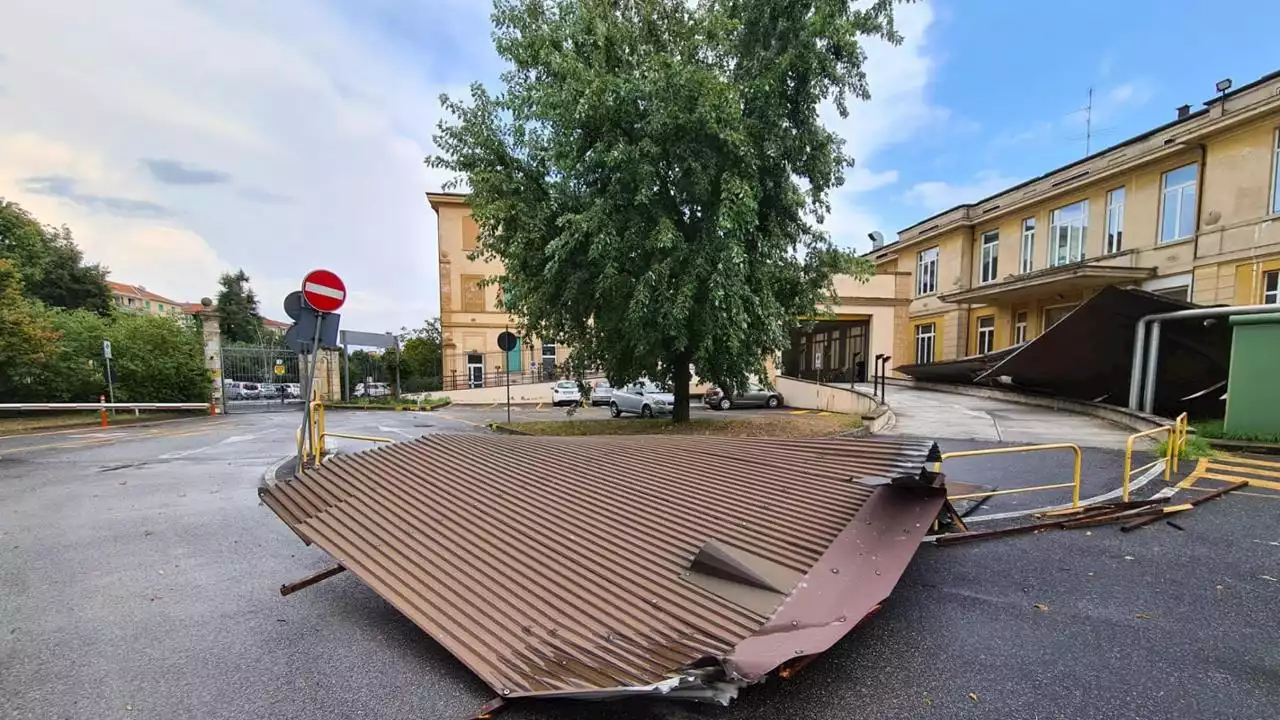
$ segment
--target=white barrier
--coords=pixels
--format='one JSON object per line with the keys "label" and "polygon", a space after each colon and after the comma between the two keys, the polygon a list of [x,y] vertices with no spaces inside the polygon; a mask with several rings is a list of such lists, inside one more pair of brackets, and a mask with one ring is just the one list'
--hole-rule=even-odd
{"label": "white barrier", "polygon": [[4,410],[27,411],[52,410],[72,411],[81,410],[95,411],[100,410],[206,410],[210,409],[210,403],[0,403],[0,411]]}

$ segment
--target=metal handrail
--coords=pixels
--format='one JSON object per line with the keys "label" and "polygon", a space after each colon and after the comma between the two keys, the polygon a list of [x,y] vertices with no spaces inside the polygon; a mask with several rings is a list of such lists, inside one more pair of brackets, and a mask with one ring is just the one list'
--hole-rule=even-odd
{"label": "metal handrail", "polygon": [[[1018,488],[948,496],[949,500],[966,499],[1072,487],[1072,508],[1079,507],[1082,459],[1082,449],[1074,443],[1052,443],[1047,444],[943,453],[942,461],[952,458],[957,458],[1051,450],[1070,449],[1074,452],[1073,482],[1022,488]],[[935,471],[941,471],[942,460],[935,464]]]}
{"label": "metal handrail", "polygon": [[1168,484],[1172,469],[1177,466],[1177,459],[1185,445],[1188,420],[1185,411],[1170,425],[1166,425],[1133,434],[1127,437],[1122,480],[1122,499],[1127,502],[1130,494],[1129,489],[1131,475],[1149,469],[1161,463],[1159,459],[1135,469],[1132,465],[1132,458],[1135,441],[1141,438],[1163,433],[1167,434],[1164,462],[1164,480]]}

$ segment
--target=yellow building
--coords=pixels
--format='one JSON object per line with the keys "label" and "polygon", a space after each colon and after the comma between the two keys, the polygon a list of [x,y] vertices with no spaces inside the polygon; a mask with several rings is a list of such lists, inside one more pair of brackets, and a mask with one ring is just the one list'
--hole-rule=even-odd
{"label": "yellow building", "polygon": [[901,230],[898,241],[871,253],[880,271],[904,273],[905,305],[894,334],[894,365],[948,360],[997,350],[1034,338],[1107,284],[1138,287],[1166,296],[1205,305],[1280,303],[1280,75],[1279,71],[1216,98],[1194,113],[1184,105],[1172,122],[982,200],[953,208]]}
{"label": "yellow building", "polygon": [[521,338],[517,347],[508,354],[500,350],[497,343],[498,335],[505,330],[517,328],[517,320],[499,308],[499,289],[495,286],[482,287],[484,278],[502,273],[501,264],[495,261],[473,260],[467,256],[476,249],[479,228],[471,216],[466,194],[444,193],[427,193],[428,202],[437,215],[440,304],[444,391],[500,385],[505,381],[504,372],[550,380],[560,375],[558,367],[568,354],[567,349],[556,344],[553,339]]}
{"label": "yellow building", "polygon": [[149,291],[143,286],[125,284],[108,280],[107,284],[112,295],[113,301],[117,308],[126,312],[182,318],[186,313],[184,304],[172,300]]}

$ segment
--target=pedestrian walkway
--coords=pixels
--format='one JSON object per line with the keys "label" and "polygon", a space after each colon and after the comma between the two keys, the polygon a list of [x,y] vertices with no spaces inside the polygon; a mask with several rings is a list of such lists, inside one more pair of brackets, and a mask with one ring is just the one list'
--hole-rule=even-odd
{"label": "pedestrian walkway", "polygon": [[[1084,447],[1123,448],[1131,431],[1101,419],[1085,415],[994,399],[890,385],[886,390],[886,399],[895,417],[894,422],[879,434],[975,440],[1024,444],[1035,444],[1055,442],[1072,442]],[[860,390],[870,392],[870,386],[859,386]]]}

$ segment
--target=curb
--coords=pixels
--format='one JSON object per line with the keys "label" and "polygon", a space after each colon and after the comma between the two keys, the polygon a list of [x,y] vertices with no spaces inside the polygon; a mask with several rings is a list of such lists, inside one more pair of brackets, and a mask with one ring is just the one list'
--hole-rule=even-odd
{"label": "curb", "polygon": [[1206,438],[1211,448],[1218,450],[1271,455],[1280,455],[1280,444],[1259,442],[1212,438]]}
{"label": "curb", "polygon": [[531,436],[531,433],[526,432],[514,429],[498,423],[489,423],[483,426],[496,433],[508,435],[521,436]]}
{"label": "curb", "polygon": [[451,402],[429,406],[412,406],[408,405],[396,406],[361,405],[341,403],[337,404],[328,404],[324,405],[326,410],[343,410],[366,411],[393,412],[430,412],[442,409],[451,406]]}
{"label": "curb", "polygon": [[297,458],[295,454],[291,454],[281,458],[272,464],[264,471],[262,479],[262,486],[269,486],[274,485],[277,481],[276,476],[280,468]]}

